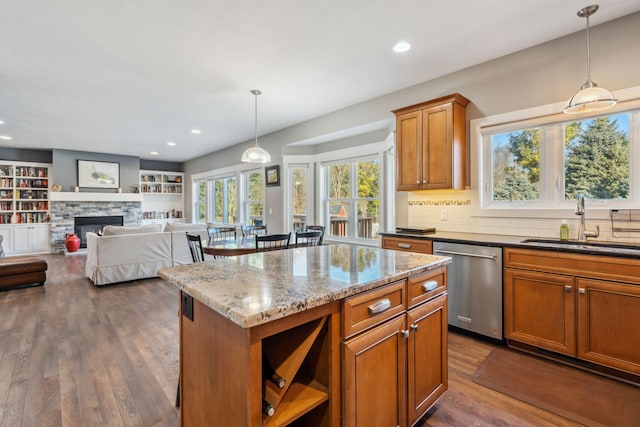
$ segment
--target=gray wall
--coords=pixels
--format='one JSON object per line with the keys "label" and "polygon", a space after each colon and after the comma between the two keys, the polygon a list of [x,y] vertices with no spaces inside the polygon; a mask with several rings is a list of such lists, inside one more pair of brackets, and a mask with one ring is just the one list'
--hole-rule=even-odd
{"label": "gray wall", "polygon": [[[392,110],[452,93],[457,92],[471,100],[467,110],[467,120],[567,100],[586,79],[586,35],[583,31],[460,71],[346,108],[324,116],[260,137],[259,142],[271,155],[273,164],[282,164],[282,155],[307,150],[314,153],[319,147],[300,148],[286,147],[292,143],[323,136],[330,140],[334,133],[387,120],[389,124],[387,131],[395,128]],[[591,80],[612,91],[640,85],[640,57],[637,53],[640,36],[640,12],[591,28]],[[238,163],[243,151],[251,145],[250,141],[186,162],[185,169],[187,187],[185,204],[187,217],[191,215],[189,175]],[[283,200],[282,187],[269,187],[267,191],[267,207],[273,208],[273,218],[282,218]],[[283,221],[273,222],[267,218],[271,231],[277,232]],[[459,51],[453,51],[450,55],[465,55],[462,47]],[[375,133],[370,135],[370,142],[380,141]],[[360,141],[367,140],[367,135],[360,135]],[[474,167],[466,168],[473,174]]]}
{"label": "gray wall", "polygon": [[183,172],[183,163],[163,161],[150,160],[144,159],[140,159],[140,164],[139,166],[141,170],[152,170],[174,172]]}
{"label": "gray wall", "polygon": [[52,150],[42,150],[24,149],[9,147],[0,147],[0,159],[4,160],[29,162],[50,163],[52,162]]}
{"label": "gray wall", "polygon": [[[62,185],[62,191],[74,191],[74,188],[77,184],[77,160],[87,160],[111,162],[118,162],[120,165],[120,186],[124,193],[132,192],[132,186],[139,184],[140,161],[138,157],[130,156],[121,156],[108,154],[68,150],[54,149],[52,161],[53,165],[52,178],[52,183],[58,184]],[[82,189],[79,191],[102,192],[114,192],[113,189],[93,189]]]}

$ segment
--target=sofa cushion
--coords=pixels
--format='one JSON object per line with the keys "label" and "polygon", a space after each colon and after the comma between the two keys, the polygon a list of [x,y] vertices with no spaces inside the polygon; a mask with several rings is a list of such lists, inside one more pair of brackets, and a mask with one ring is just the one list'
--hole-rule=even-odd
{"label": "sofa cushion", "polygon": [[102,233],[103,236],[125,235],[134,234],[140,234],[162,232],[162,224],[147,224],[149,225],[135,226],[116,226],[108,225],[103,228]]}
{"label": "sofa cushion", "polygon": [[196,231],[202,231],[207,229],[206,224],[179,223],[167,223],[164,228],[164,232],[183,231],[181,232]]}

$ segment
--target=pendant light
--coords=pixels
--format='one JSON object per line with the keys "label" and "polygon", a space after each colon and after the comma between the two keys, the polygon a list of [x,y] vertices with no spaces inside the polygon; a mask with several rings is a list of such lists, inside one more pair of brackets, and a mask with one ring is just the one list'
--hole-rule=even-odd
{"label": "pendant light", "polygon": [[262,92],[258,90],[252,90],[251,92],[255,98],[255,145],[244,152],[241,161],[249,163],[267,163],[271,161],[270,156],[267,151],[262,148],[258,145],[258,137],[257,114],[257,98]]}
{"label": "pendant light", "polygon": [[569,100],[563,111],[568,114],[580,113],[596,111],[612,107],[617,103],[617,100],[610,91],[600,87],[590,79],[590,50],[589,27],[589,17],[597,11],[599,7],[598,5],[590,5],[578,11],[577,15],[582,18],[586,18],[587,40],[587,80],[581,87]]}

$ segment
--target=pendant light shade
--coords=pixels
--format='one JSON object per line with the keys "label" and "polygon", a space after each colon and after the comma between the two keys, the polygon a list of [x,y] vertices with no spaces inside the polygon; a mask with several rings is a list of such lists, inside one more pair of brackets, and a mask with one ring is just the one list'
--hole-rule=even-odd
{"label": "pendant light shade", "polygon": [[586,18],[587,38],[587,80],[581,87],[569,100],[563,111],[568,114],[582,113],[596,111],[612,107],[617,103],[617,100],[610,91],[600,87],[590,79],[590,50],[589,27],[589,17],[597,11],[599,7],[598,5],[590,5],[578,11],[577,15],[582,18]]}
{"label": "pendant light shade", "polygon": [[244,151],[241,161],[249,163],[267,163],[271,161],[269,153],[258,145],[258,138],[257,115],[257,96],[262,93],[258,90],[252,90],[251,92],[255,98],[255,145],[252,147]]}

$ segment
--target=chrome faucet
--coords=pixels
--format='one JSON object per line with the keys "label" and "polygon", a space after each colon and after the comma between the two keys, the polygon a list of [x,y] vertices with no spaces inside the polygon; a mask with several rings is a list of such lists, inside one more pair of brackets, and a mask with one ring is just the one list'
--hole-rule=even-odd
{"label": "chrome faucet", "polygon": [[600,226],[596,225],[596,232],[585,230],[585,199],[583,194],[579,193],[576,198],[577,204],[575,210],[575,215],[580,215],[580,222],[577,242],[586,242],[588,237],[592,237],[597,238],[599,235],[599,227]]}

